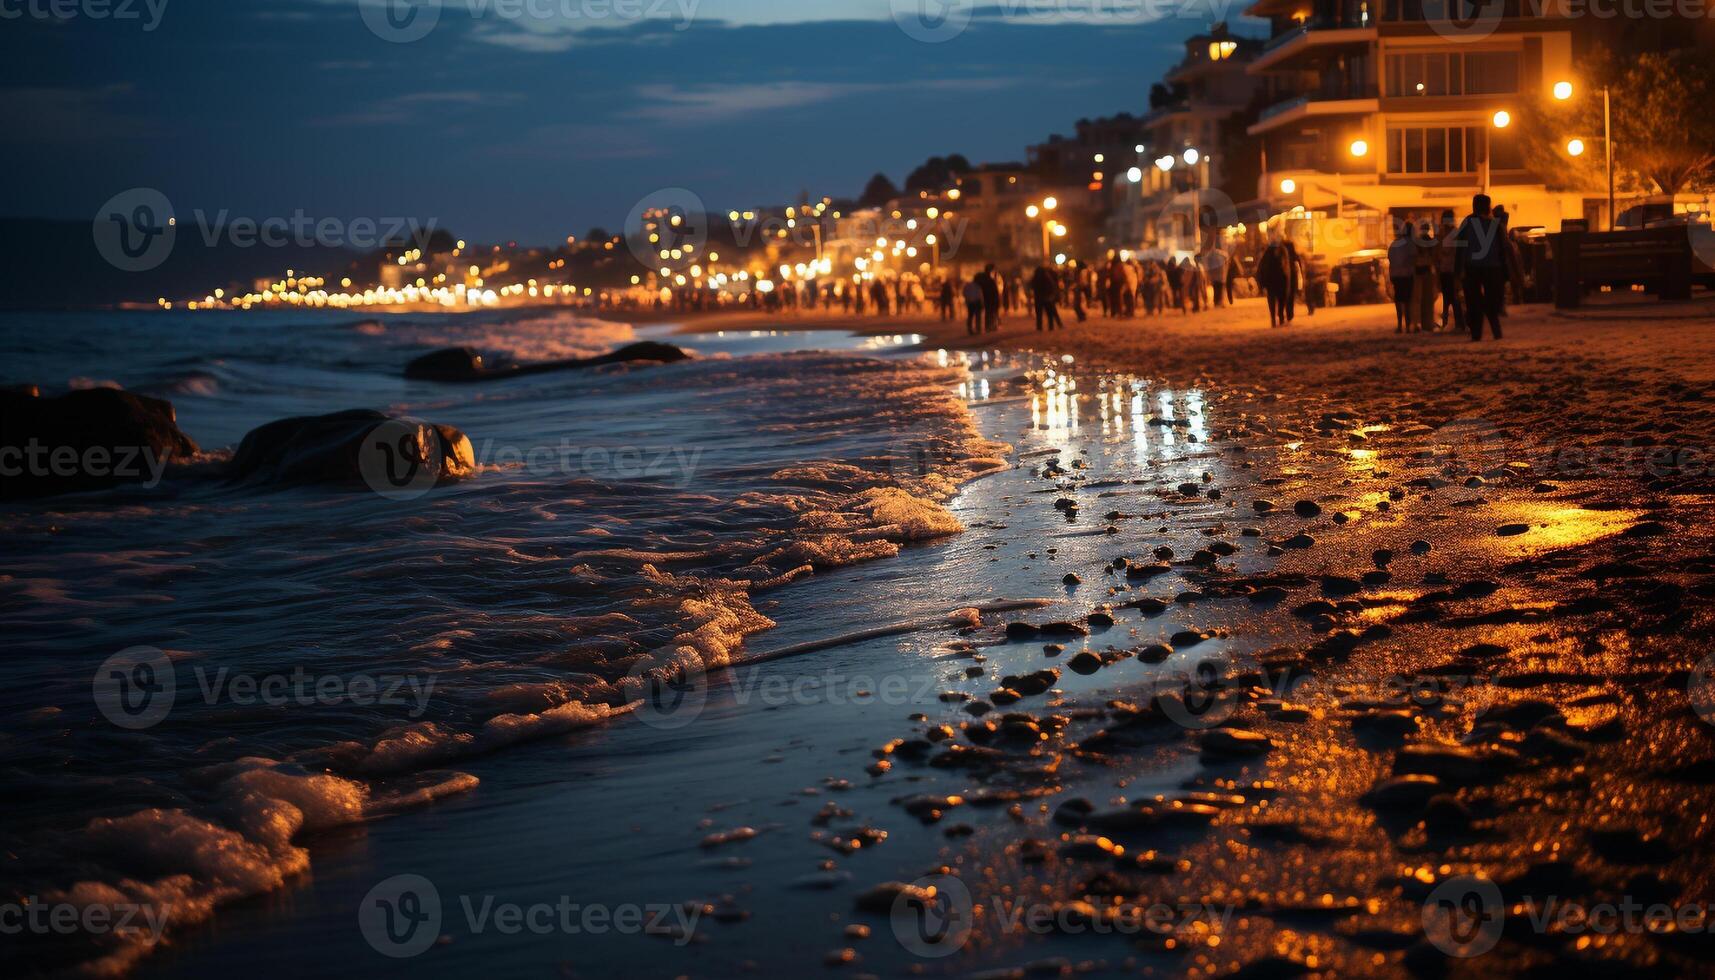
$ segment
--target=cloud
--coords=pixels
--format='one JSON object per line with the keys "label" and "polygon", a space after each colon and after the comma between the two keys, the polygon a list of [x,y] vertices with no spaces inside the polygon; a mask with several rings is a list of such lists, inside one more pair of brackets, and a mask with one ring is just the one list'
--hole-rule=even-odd
{"label": "cloud", "polygon": [[993,91],[1020,83],[1004,78],[972,78],[877,83],[784,81],[761,83],[711,84],[688,86],[653,84],[638,87],[635,91],[644,104],[634,111],[637,116],[654,122],[678,125],[711,124],[771,111],[800,108],[854,97],[895,92],[941,92],[958,93]]}
{"label": "cloud", "polygon": [[460,108],[494,108],[519,102],[522,97],[514,93],[495,93],[472,91],[425,91],[407,93],[378,100],[360,109],[315,120],[314,125],[327,127],[401,125],[419,122],[435,111],[448,111]]}

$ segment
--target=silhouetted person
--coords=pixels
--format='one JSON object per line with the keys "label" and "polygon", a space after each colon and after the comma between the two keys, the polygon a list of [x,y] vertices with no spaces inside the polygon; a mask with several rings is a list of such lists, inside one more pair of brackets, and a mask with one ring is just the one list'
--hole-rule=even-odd
{"label": "silhouetted person", "polygon": [[1466,329],[1463,301],[1459,294],[1455,265],[1457,224],[1454,213],[1450,208],[1442,212],[1439,238],[1436,248],[1436,265],[1439,289],[1442,301],[1441,329],[1451,328],[1463,333]]}
{"label": "silhouetted person", "polygon": [[1058,297],[1059,285],[1057,277],[1046,265],[1039,265],[1031,280],[1030,288],[1035,309],[1035,321],[1038,332],[1046,329],[1050,331],[1063,327],[1056,305]]}
{"label": "silhouetted person", "polygon": [[983,288],[976,277],[964,284],[963,295],[967,312],[966,320],[967,334],[975,335],[985,329],[985,304]]}
{"label": "silhouetted person", "polygon": [[1399,221],[1396,226],[1396,237],[1388,249],[1389,276],[1392,284],[1394,306],[1396,314],[1396,333],[1416,332],[1417,327],[1413,294],[1416,250],[1411,238],[1411,227],[1408,221]]}
{"label": "silhouetted person", "polygon": [[1457,271],[1464,284],[1467,314],[1473,343],[1481,340],[1483,320],[1488,321],[1493,339],[1500,340],[1503,332],[1499,321],[1508,274],[1504,226],[1492,213],[1490,196],[1478,193],[1473,197],[1471,214],[1462,221],[1456,236],[1455,262]]}
{"label": "silhouetted person", "polygon": [[998,330],[1001,307],[1001,284],[994,263],[989,263],[984,268],[983,272],[978,275],[977,280],[982,290],[985,318],[985,331],[994,332]]}

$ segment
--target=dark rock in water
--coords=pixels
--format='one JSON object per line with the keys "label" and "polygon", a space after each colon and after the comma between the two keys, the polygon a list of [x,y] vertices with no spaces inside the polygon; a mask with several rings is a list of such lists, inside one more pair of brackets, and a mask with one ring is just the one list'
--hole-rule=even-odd
{"label": "dark rock in water", "polygon": [[157,480],[169,460],[191,458],[199,449],[178,427],[171,403],[113,388],[85,389],[46,399],[15,387],[0,392],[0,451],[14,460],[0,486],[0,499],[27,499]]}
{"label": "dark rock in water", "polygon": [[1068,661],[1067,666],[1076,673],[1083,675],[1093,674],[1103,666],[1102,662],[1100,657],[1088,651],[1083,651],[1073,657]]}
{"label": "dark rock in water", "polygon": [[1158,643],[1145,646],[1138,651],[1138,658],[1141,662],[1154,664],[1166,661],[1174,653],[1173,648],[1167,645]]}
{"label": "dark rock in water", "polygon": [[1388,549],[1378,549],[1373,552],[1372,558],[1374,563],[1378,569],[1384,569],[1393,559],[1393,552]]}
{"label": "dark rock in water", "polygon": [[1094,810],[1094,806],[1089,800],[1079,797],[1074,797],[1066,800],[1056,807],[1051,819],[1056,823],[1069,826],[1078,826]]}
{"label": "dark rock in water", "polygon": [[416,358],[406,365],[405,376],[411,379],[434,380],[469,380],[482,376],[486,370],[482,355],[471,346],[442,349]]}
{"label": "dark rock in water", "polygon": [[1270,738],[1260,733],[1237,729],[1215,729],[1205,733],[1201,743],[1201,756],[1204,761],[1251,758],[1264,755],[1274,747]]}
{"label": "dark rock in water", "polygon": [[470,440],[456,428],[359,409],[322,415],[278,420],[254,429],[243,438],[226,471],[230,480],[261,484],[346,483],[364,482],[379,492],[412,492],[470,474],[476,466]]}
{"label": "dark rock in water", "polygon": [[586,358],[571,358],[522,364],[486,365],[480,353],[469,347],[449,348],[423,355],[413,360],[406,366],[405,375],[408,379],[453,382],[491,380],[561,370],[591,368],[613,363],[644,362],[670,363],[689,359],[684,350],[673,345],[650,341],[629,344],[607,354]]}
{"label": "dark rock in water", "polygon": [[1062,581],[1065,586],[1076,586],[1080,584],[1082,580],[1076,573],[1068,572],[1063,577]]}
{"label": "dark rock in water", "polygon": [[1470,832],[1473,817],[1469,809],[1454,796],[1450,794],[1443,793],[1429,800],[1424,809],[1423,820],[1426,829],[1429,833],[1437,835],[1461,835]]}
{"label": "dark rock in water", "polygon": [[1432,798],[1442,793],[1443,785],[1437,777],[1425,774],[1412,774],[1385,779],[1378,782],[1359,799],[1364,804],[1378,810],[1419,810]]}
{"label": "dark rock in water", "polygon": [[1502,536],[1514,536],[1526,533],[1529,529],[1529,525],[1520,523],[1511,523],[1502,525],[1497,528],[1497,535]]}
{"label": "dark rock in water", "polygon": [[1006,624],[1005,633],[1008,638],[1015,639],[1028,639],[1039,635],[1041,631],[1036,625],[1022,621],[1017,621]]}
{"label": "dark rock in water", "polygon": [[1307,549],[1311,547],[1315,544],[1315,539],[1310,535],[1302,532],[1282,542],[1283,547],[1298,549]]}
{"label": "dark rock in water", "polygon": [[1317,516],[1322,512],[1322,508],[1318,504],[1313,501],[1307,500],[1302,500],[1295,503],[1294,508],[1295,513],[1299,516],[1308,518]]}
{"label": "dark rock in water", "polygon": [[1087,615],[1086,620],[1087,625],[1093,628],[1108,628],[1116,624],[1111,614],[1103,611],[1093,611]]}

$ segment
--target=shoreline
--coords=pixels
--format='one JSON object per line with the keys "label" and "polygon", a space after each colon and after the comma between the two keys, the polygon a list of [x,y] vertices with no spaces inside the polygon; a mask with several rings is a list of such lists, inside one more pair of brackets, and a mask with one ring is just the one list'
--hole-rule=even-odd
{"label": "shoreline", "polygon": [[[1422,903],[1445,883],[1476,874],[1513,900],[1599,902],[1635,893],[1669,903],[1709,894],[1710,838],[1689,816],[1709,810],[1710,728],[1687,709],[1687,680],[1708,644],[1715,579],[1703,509],[1715,492],[1702,473],[1545,473],[1555,451],[1624,437],[1641,448],[1712,446],[1710,330],[1666,324],[1690,355],[1665,365],[1646,328],[1628,320],[1569,325],[1537,308],[1515,309],[1504,344],[1379,332],[1383,307],[1358,307],[1280,332],[1244,320],[1261,312],[1242,303],[1236,310],[1035,333],[1022,323],[972,339],[929,318],[865,318],[868,335],[924,334],[923,349],[1004,346],[1072,354],[1076,389],[998,367],[994,407],[1040,399],[1002,493],[985,480],[960,496],[986,500],[983,522],[945,546],[950,567],[986,582],[1031,582],[1012,594],[1065,595],[1063,615],[1085,630],[1046,660],[1043,639],[1011,637],[1010,622],[1044,623],[1049,615],[1001,614],[935,648],[982,673],[939,680],[965,697],[916,705],[926,720],[907,726],[902,705],[865,719],[856,739],[824,735],[771,793],[838,779],[865,786],[857,818],[894,835],[879,859],[834,858],[854,875],[805,907],[876,930],[847,948],[876,965],[951,967],[898,954],[887,917],[852,913],[854,895],[946,865],[966,870],[989,895],[1024,881],[1045,888],[1054,914],[1088,923],[1110,894],[1090,890],[1092,872],[1119,876],[1127,901],[1225,906],[1240,913],[1214,933],[1181,932],[1170,956],[1156,937],[993,935],[989,918],[973,952],[1007,966],[1059,956],[1100,965],[1089,972],[1367,972],[1377,976],[1591,967],[1598,957],[1696,959],[1674,940],[1638,936],[1604,953],[1538,936],[1477,960],[1450,954],[1426,934]],[[757,922],[709,924],[711,951],[740,957],[809,850],[800,817],[769,796],[739,812],[679,813],[650,839],[656,848],[695,848],[706,824],[759,826],[765,842],[734,850],[762,862],[739,903]],[[1170,667],[1218,652],[1270,692],[1242,694],[1215,726],[1162,725],[1146,682],[1151,646],[1168,645]],[[556,762],[568,751],[594,771],[616,767],[597,746],[653,744],[606,728],[527,751],[532,761],[486,763],[526,777],[511,788],[512,819],[541,814],[535,779],[578,801]],[[363,832],[402,838],[403,871],[425,861],[409,831],[497,806],[482,791]],[[851,330],[851,321],[725,316],[687,319],[679,330]],[[906,573],[883,561],[811,581],[824,600],[852,581],[883,590]],[[773,967],[803,969],[842,938],[824,925],[780,949]],[[955,767],[898,750],[942,724],[971,762]],[[894,645],[876,641],[823,658],[852,670],[877,669]],[[495,937],[469,936],[419,968],[457,970]],[[1047,665],[1054,687],[1002,703],[1008,680]],[[924,821],[910,802],[940,793],[999,806],[954,805]],[[1125,861],[1093,839],[1104,832],[1134,854],[1159,852],[1172,871]],[[487,849],[495,859],[563,842],[550,832]],[[1430,696],[1390,697],[1378,685],[1397,678],[1440,684]],[[1028,752],[1006,742],[996,717],[1042,736]],[[1194,820],[1167,826],[1149,801],[1163,793]],[[1116,408],[1139,376],[1160,380],[1140,407]],[[723,765],[744,766],[763,746],[735,745]],[[732,723],[753,734],[770,723],[738,709]],[[826,726],[826,707],[798,713],[798,725]],[[139,972],[164,976],[180,958],[171,953]],[[1405,364],[1419,383],[1407,391],[1388,383]],[[1045,762],[1085,775],[1042,781]],[[655,799],[642,775],[619,783]],[[1143,778],[1190,768],[1165,787]],[[1071,665],[1086,653],[1098,663],[1087,676]],[[987,436],[992,410],[970,405]],[[1107,608],[1115,627],[1082,620]],[[333,928],[355,932],[342,904]],[[683,868],[652,880],[690,883]],[[1083,584],[1058,591],[1063,571]]]}

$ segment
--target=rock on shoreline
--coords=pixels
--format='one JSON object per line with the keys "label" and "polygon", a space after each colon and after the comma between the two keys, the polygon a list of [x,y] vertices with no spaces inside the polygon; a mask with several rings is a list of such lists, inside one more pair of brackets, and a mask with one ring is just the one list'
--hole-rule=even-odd
{"label": "rock on shoreline", "polygon": [[37,397],[35,386],[17,386],[0,391],[0,451],[6,464],[5,478],[0,481],[0,499],[30,499],[157,480],[169,460],[193,457],[199,448],[176,424],[176,413],[169,402],[114,388],[90,388],[50,398]]}

